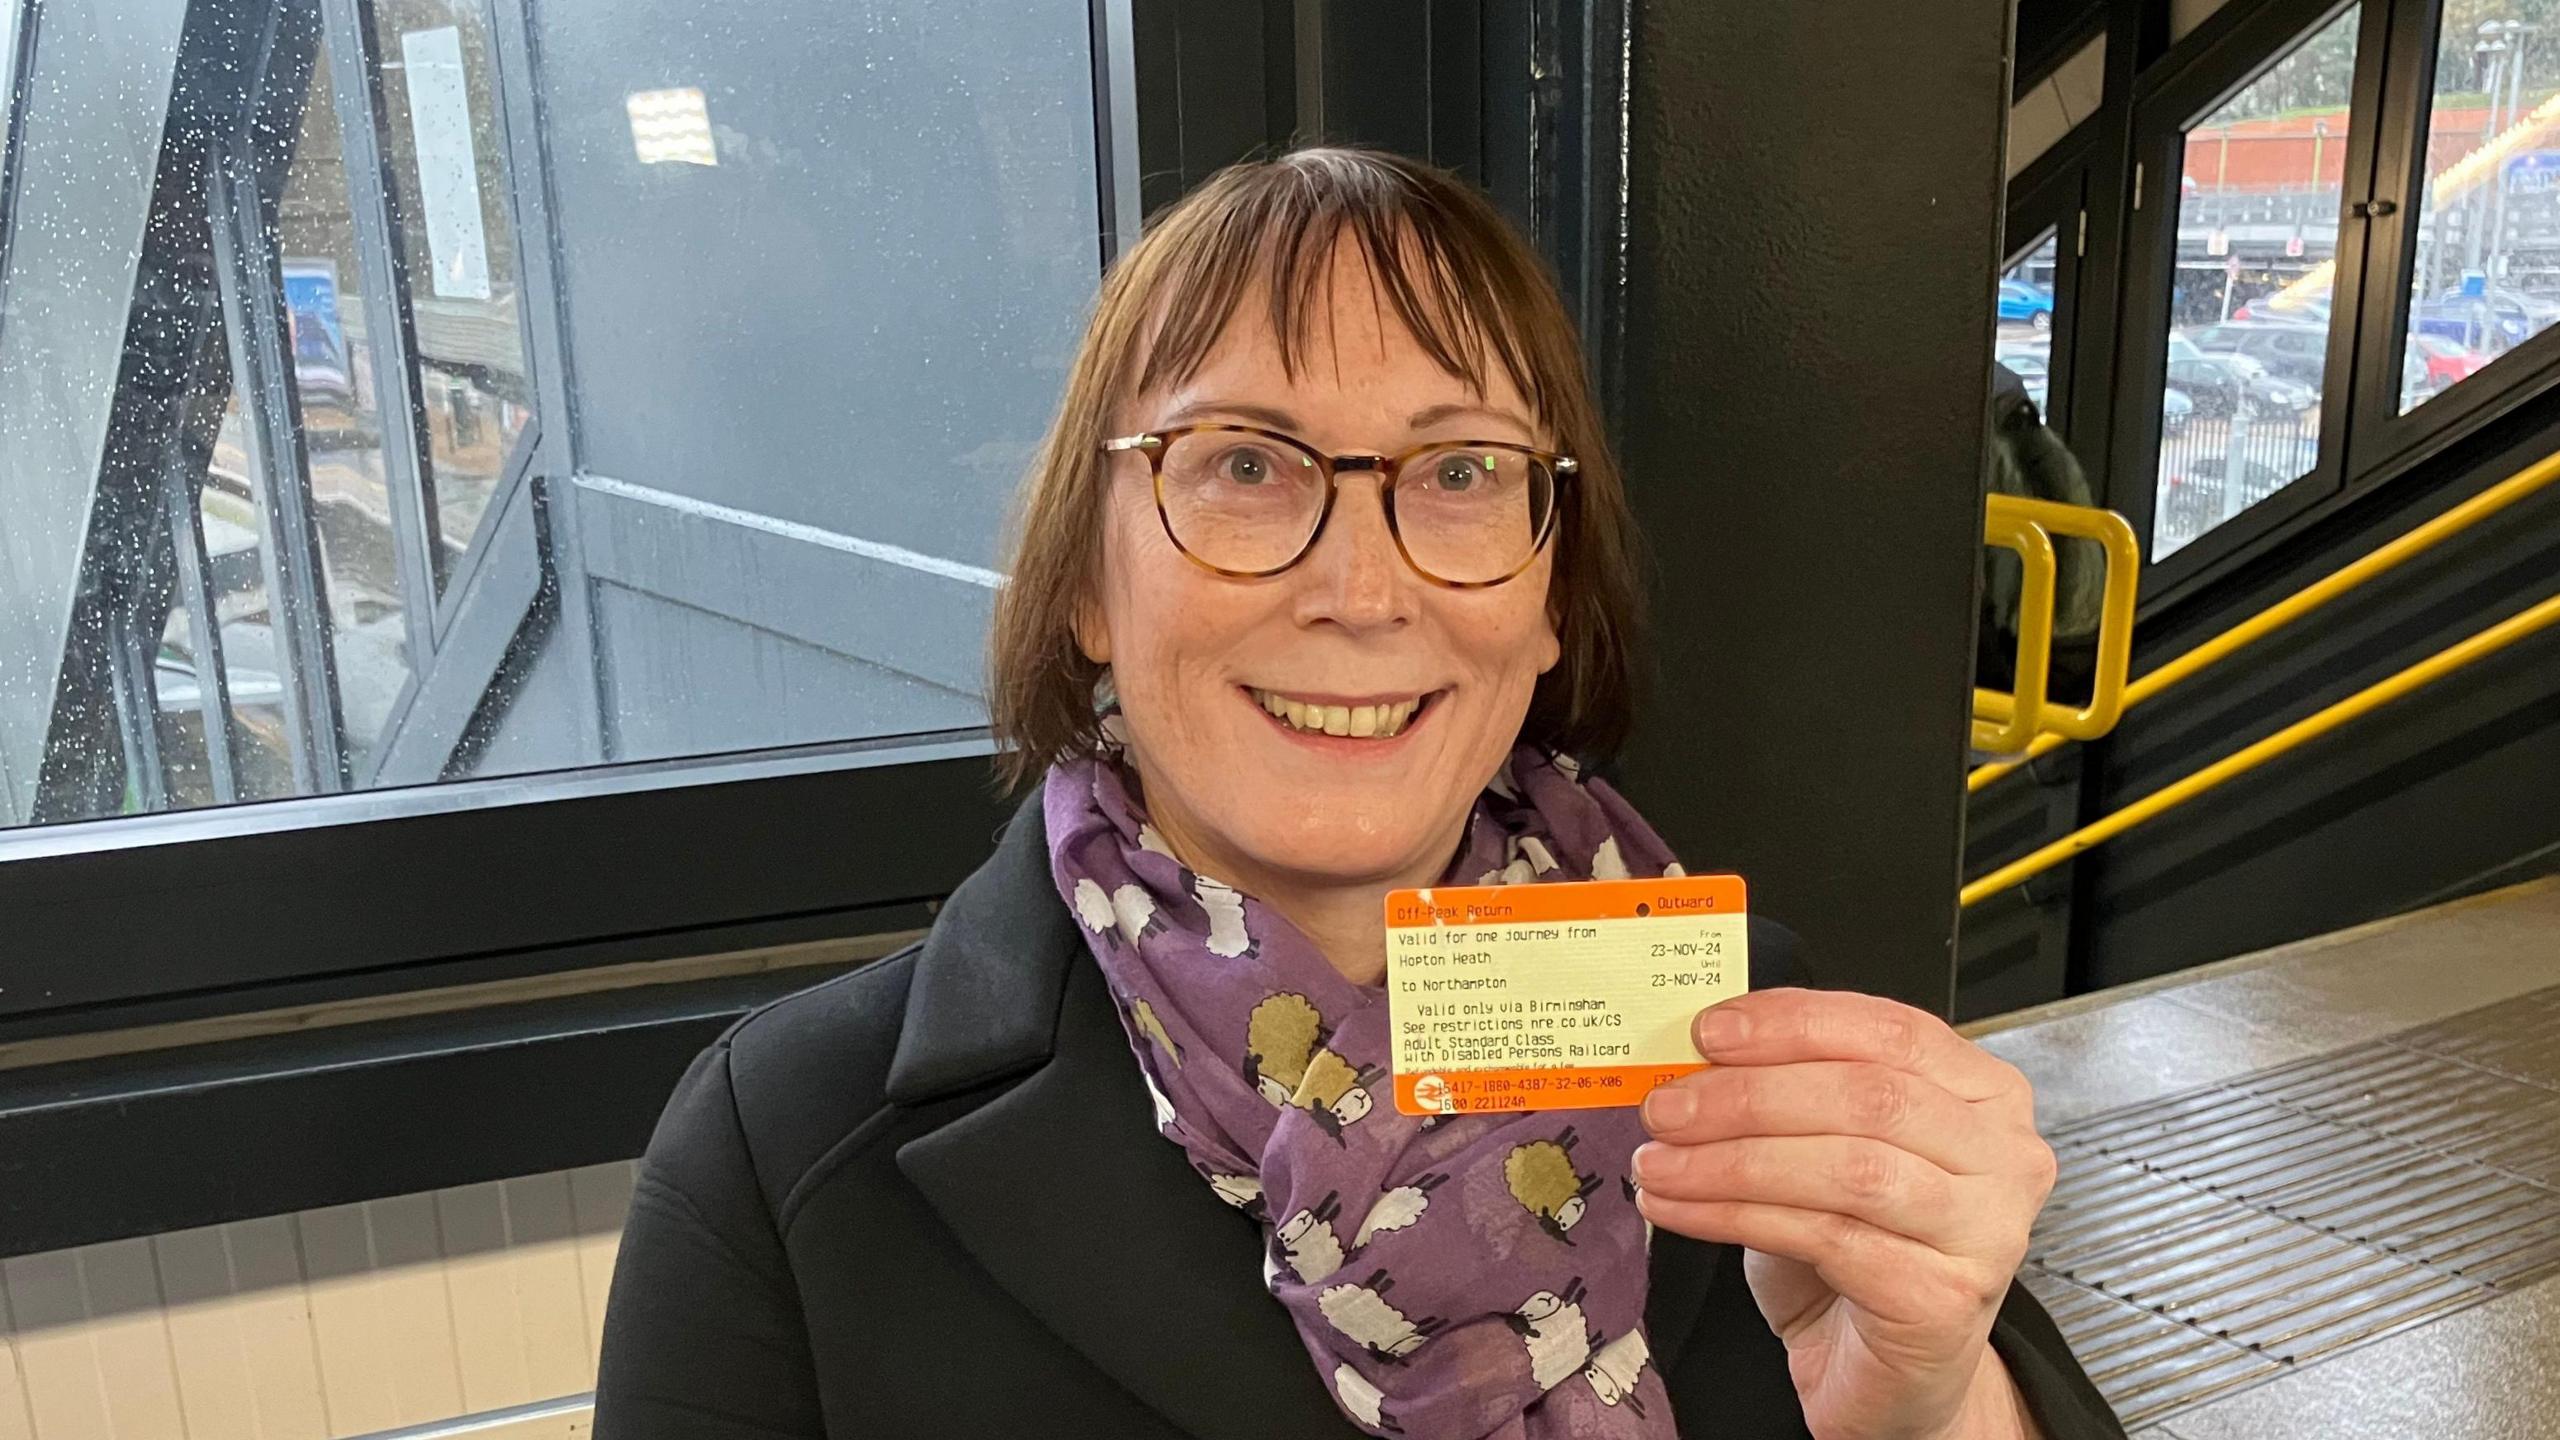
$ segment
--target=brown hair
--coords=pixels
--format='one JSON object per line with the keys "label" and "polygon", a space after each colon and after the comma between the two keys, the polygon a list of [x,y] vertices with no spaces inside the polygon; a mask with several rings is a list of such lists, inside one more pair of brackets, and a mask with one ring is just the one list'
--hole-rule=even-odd
{"label": "brown hair", "polygon": [[1576,332],[1546,267],[1483,195],[1449,173],[1394,155],[1351,148],[1311,148],[1225,168],[1161,214],[1105,277],[1060,406],[1021,495],[1016,546],[992,624],[990,705],[1004,779],[1018,785],[1100,744],[1095,697],[1105,672],[1078,648],[1076,619],[1093,594],[1103,553],[1105,441],[1115,408],[1128,396],[1186,382],[1212,352],[1255,280],[1267,281],[1270,325],[1288,374],[1303,364],[1338,245],[1355,242],[1376,284],[1426,355],[1480,393],[1496,362],[1580,470],[1562,487],[1549,601],[1559,631],[1561,659],[1536,685],[1521,740],[1594,759],[1613,752],[1628,730],[1641,599],[1630,513],[1590,387]]}

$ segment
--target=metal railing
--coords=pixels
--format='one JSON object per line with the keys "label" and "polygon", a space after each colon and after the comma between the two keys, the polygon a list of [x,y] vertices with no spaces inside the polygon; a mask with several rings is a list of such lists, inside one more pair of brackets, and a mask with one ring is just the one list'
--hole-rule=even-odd
{"label": "metal railing", "polygon": [[[1959,901],[1965,907],[2033,877],[2362,716],[2560,623],[2560,594],[2555,594],[2370,686],[1963,886]],[[2138,705],[2560,481],[2560,454],[2556,454],[2495,485],[2130,683],[2122,697],[2125,710]],[[2034,738],[2019,759],[1985,764],[1972,772],[1967,787],[1976,792],[2072,738],[2048,729]]]}
{"label": "metal railing", "polygon": [[[2123,706],[2141,558],[2135,533],[2123,518],[2110,511],[2007,495],[1992,495],[1986,500],[1985,542],[2019,551],[2026,571],[2018,608],[2019,648],[2013,692],[1974,690],[1974,748],[1993,753],[2019,753],[2044,735],[2090,740],[2114,728]],[[2054,533],[2095,541],[2106,562],[2090,701],[2079,707],[2054,706],[2045,691],[2050,669],[2055,569]]]}
{"label": "metal railing", "polygon": [[2058,553],[2046,528],[2004,506],[2012,497],[1992,496],[1986,506],[1984,543],[2016,551],[2023,567],[2017,614],[2018,641],[2012,693],[1975,689],[1973,746],[1993,753],[2014,753],[2025,749],[2040,733],[2051,652]]}

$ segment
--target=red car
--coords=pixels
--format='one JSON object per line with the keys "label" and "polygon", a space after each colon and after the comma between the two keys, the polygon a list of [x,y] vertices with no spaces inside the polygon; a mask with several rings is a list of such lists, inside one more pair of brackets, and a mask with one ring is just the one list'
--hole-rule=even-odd
{"label": "red car", "polygon": [[2452,340],[2431,334],[2420,333],[2411,336],[2413,346],[2424,359],[2426,370],[2425,388],[2432,393],[2448,388],[2475,373],[2493,358],[2480,354]]}

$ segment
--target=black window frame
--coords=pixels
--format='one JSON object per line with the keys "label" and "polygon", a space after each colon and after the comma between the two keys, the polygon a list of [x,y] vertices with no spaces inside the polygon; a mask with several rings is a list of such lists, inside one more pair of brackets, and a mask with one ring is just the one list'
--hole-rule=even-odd
{"label": "black window frame", "polygon": [[[2343,403],[2354,408],[2337,488],[2182,576],[2146,566],[2138,614],[2136,668],[2212,634],[2442,507],[2497,482],[2550,449],[2560,348],[2545,334],[2379,433],[2372,419],[2386,400],[2395,416],[2408,283],[2402,230],[2415,225],[2434,70],[2433,38],[2441,6],[2412,0],[2375,0],[2390,16],[2386,42],[2360,32],[2358,64],[2368,107],[2379,66],[2381,106],[2358,117],[2374,156],[2365,192],[2350,167],[2340,204],[2392,199],[2396,212],[2369,225],[2359,314],[2338,308],[2338,330],[2352,328],[2358,365]],[[2107,103],[2086,120],[2090,221],[2082,270],[2074,422],[2065,438],[2082,457],[2104,503],[2149,529],[2158,414],[2151,401],[2162,381],[2169,305],[2156,260],[2147,271],[2138,253],[2159,243],[2163,197],[2177,193],[2176,149],[2164,167],[2156,128],[2136,137],[2136,106],[2209,67],[2225,78],[2273,61],[2322,9],[2292,0],[2233,0],[2173,44],[2166,33],[2167,7],[2141,0],[2110,0]],[[1974,1016],[2051,996],[2029,986],[2059,978],[2064,995],[2123,979],[2103,942],[2124,889],[2109,850],[2070,863],[1964,915],[1959,1012]],[[2169,716],[2169,771],[2136,726],[2060,752],[1970,799],[1966,874],[1984,873],[2182,772],[2194,739]],[[2010,182],[2011,213],[2051,176],[2043,160]],[[2245,674],[2222,689],[2243,708],[2255,692]],[[2145,164],[2141,211],[2133,210],[2135,160]],[[2192,704],[2230,709],[2209,695]]]}
{"label": "black window frame", "polygon": [[2138,614],[2153,614],[2258,553],[2273,534],[2345,492],[2350,460],[2346,453],[2365,235],[2353,209],[2365,197],[2375,150],[2378,70],[2389,0],[2362,0],[2344,160],[2337,261],[2315,465],[2270,495],[2189,542],[2167,559],[2152,559],[2162,396],[2165,380],[2186,137],[2192,128],[2360,0],[2269,0],[2246,9],[2221,11],[2137,85],[2133,103],[2133,147],[2137,170],[2130,242],[2126,248],[2124,325],[2119,340],[2117,404],[2106,497],[2143,538],[2146,571]]}
{"label": "black window frame", "polygon": [[[312,794],[199,809],[32,824],[0,831],[0,914],[11,916],[12,938],[0,955],[0,1043],[734,948],[912,929],[983,860],[1013,802],[995,788],[989,731],[971,729],[368,789],[322,775]],[[496,568],[574,648],[593,644],[583,578],[538,547],[495,539],[501,508],[520,511],[519,533],[571,523],[577,468],[529,0],[481,0],[491,30],[537,412],[480,532],[424,620],[440,649],[456,644],[446,604]],[[1099,212],[1095,279],[1138,225],[1137,98],[1132,0],[1089,0]],[[374,147],[381,115],[368,5],[359,0],[278,0],[317,11],[335,86],[309,103],[337,105],[349,135],[350,202],[378,241],[393,219]],[[376,365],[386,416],[418,417],[405,286],[381,292],[368,268],[366,304],[397,323],[398,362]],[[872,817],[896,817],[897,845],[860,842]],[[518,638],[512,629],[475,639],[494,658]],[[586,759],[602,756],[600,736],[587,735]],[[411,454],[409,499],[423,500]],[[398,704],[419,702],[416,673]]]}
{"label": "black window frame", "polygon": [[[601,764],[602,736],[581,737],[588,764],[566,769],[0,829],[0,909],[14,929],[0,960],[0,1043],[736,949],[912,930],[984,859],[1016,801],[994,783],[990,732],[976,728],[672,759]],[[1302,70],[1309,9],[1295,0],[1089,0],[1099,212],[1095,276],[1140,231],[1143,177],[1196,170],[1307,137],[1298,114],[1313,83],[1335,139],[1401,135],[1423,105],[1431,157],[1473,173],[1558,256],[1577,299],[1592,296],[1606,208],[1570,166],[1590,117],[1613,114],[1614,99],[1584,92],[1617,70],[1582,53],[1618,57],[1616,0],[1544,0],[1527,15],[1490,5],[1441,3],[1423,18],[1436,79],[1400,100]],[[576,523],[578,457],[530,0],[483,0],[492,33],[537,414],[490,510],[513,504],[525,524],[501,546],[484,525],[433,614],[437,646],[501,654],[516,635],[453,636],[447,606],[463,585],[527,586],[538,615],[573,652],[594,642],[576,547],[538,547],[523,536]],[[320,11],[334,71],[352,41],[367,61],[335,88],[360,87],[368,140],[381,123],[368,0],[298,0]],[[1180,87],[1176,46],[1220,45],[1242,33],[1271,41],[1264,86]],[[1312,28],[1339,48],[1406,21],[1343,5]],[[864,843],[867,823],[895,816],[898,844]],[[407,295],[386,291],[406,329]]]}
{"label": "black window frame", "polygon": [[[1,831],[0,1043],[69,1034],[38,1054],[108,1048],[100,1057],[0,1067],[0,1149],[41,1158],[33,1182],[0,1194],[0,1255],[18,1254],[635,1155],[683,1065],[745,1009],[816,981],[930,922],[939,903],[989,852],[1014,803],[992,785],[988,733],[970,730],[506,776]],[[1334,140],[1396,138],[1426,110],[1427,157],[1473,174],[1557,263],[1605,375],[1624,313],[1622,81],[1634,39],[1622,0],[1436,0],[1424,22],[1435,75],[1389,95],[1300,69],[1293,24],[1347,45],[1399,23],[1351,0],[1142,0],[1090,0],[1102,202],[1096,270],[1139,233],[1142,177],[1203,175],[1226,161],[1307,138],[1295,108],[1314,91]],[[495,0],[510,167],[523,248],[541,413],[570,419],[542,148],[533,76],[526,0]],[[92,1040],[87,1033],[394,994],[403,1018],[267,1027],[185,1026]],[[534,567],[543,619],[571,644],[589,633],[575,546]],[[583,977],[584,969],[857,937],[862,942],[679,968],[663,984]],[[1264,40],[1264,85],[1179,85],[1182,55],[1232,61],[1238,37]],[[519,495],[533,526],[572,525],[580,488],[541,482],[574,470],[551,453]],[[411,992],[528,976],[551,977],[498,1000]],[[513,541],[475,571],[474,585],[551,549]],[[574,424],[547,423],[543,448],[571,446]],[[895,845],[864,838],[886,817],[898,825]]]}
{"label": "black window frame", "polygon": [[2090,181],[2089,127],[2084,121],[2019,172],[2009,184],[2003,234],[2007,239],[2000,269],[2003,275],[2023,260],[2050,234],[2055,241],[2054,312],[2048,336],[2046,424],[2071,445],[2079,356],[2086,263],[2086,219]]}
{"label": "black window frame", "polygon": [[2016,8],[2012,88],[2013,101],[2048,79],[2090,42],[2108,33],[2111,0],[2030,0]]}
{"label": "black window frame", "polygon": [[[2367,0],[2360,21],[2341,205],[2338,272],[2333,285],[2318,465],[2271,496],[2186,545],[2166,560],[2147,561],[2138,614],[2148,621],[2248,571],[2278,549],[2560,386],[2560,325],[2533,336],[2469,378],[2404,414],[2399,406],[2409,295],[2442,0]],[[2116,380],[2100,494],[2143,535],[2147,557],[2157,485],[2158,401],[2166,359],[2168,302],[2185,129],[2347,7],[2335,0],[2233,0],[2136,77],[2129,125],[2140,180],[2126,232],[2121,271],[2122,310],[2110,357]]]}
{"label": "black window frame", "polygon": [[[2434,78],[2443,11],[2443,0],[2393,0],[2389,56],[2376,128],[2393,142],[2383,147],[2370,197],[2390,204],[2389,213],[2371,217],[2365,293],[2374,298],[2361,317],[2364,351],[2378,358],[2358,380],[2355,431],[2351,441],[2367,470],[2401,469],[2435,454],[2494,418],[2560,384],[2560,325],[2552,325],[2498,356],[2481,370],[2404,414],[2399,407],[2399,385],[2410,307],[2409,278],[2418,247],[2425,156],[2432,119]],[[2544,36],[2543,44],[2560,44],[2560,32]]]}

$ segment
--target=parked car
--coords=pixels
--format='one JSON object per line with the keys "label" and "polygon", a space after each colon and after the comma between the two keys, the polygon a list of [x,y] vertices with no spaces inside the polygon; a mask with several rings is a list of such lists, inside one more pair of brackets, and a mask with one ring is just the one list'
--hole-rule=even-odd
{"label": "parked car", "polygon": [[2209,354],[2185,334],[2171,334],[2167,375],[2170,384],[2187,391],[2196,403],[2198,414],[2211,418],[2230,417],[2245,398],[2253,409],[2262,413],[2297,414],[2318,403],[2318,390],[2271,375],[2259,361],[2235,350]]}
{"label": "parked car", "polygon": [[[2241,465],[2243,487],[2240,499],[2242,508],[2257,504],[2270,497],[2300,475],[2299,471],[2289,474],[2276,466],[2255,460],[2244,460]],[[2222,457],[2204,456],[2191,461],[2185,468],[2188,476],[2197,484],[2213,489],[2218,497],[2227,465]]]}
{"label": "parked car", "polygon": [[2318,391],[2324,379],[2329,336],[2328,327],[2317,323],[2246,321],[2206,326],[2192,335],[2197,347],[2210,354],[2239,354],[2258,362],[2270,374]]}
{"label": "parked car", "polygon": [[[2174,546],[2202,535],[2222,522],[2226,461],[2217,455],[2189,459],[2162,477],[2158,499],[2160,513],[2157,533]],[[2233,513],[2267,499],[2295,478],[2268,464],[2252,460],[2242,462],[2243,489]]]}
{"label": "parked car", "polygon": [[2155,560],[2200,536],[2220,521],[2219,491],[2209,494],[2182,469],[2162,476],[2157,499],[2158,513],[2155,519]]}
{"label": "parked car", "polygon": [[2487,305],[2467,300],[2433,300],[2412,305],[2408,325],[2412,336],[2431,336],[2474,350],[2501,350],[2513,344],[2518,327],[2511,321],[2505,322]]}
{"label": "parked car", "polygon": [[2188,394],[2197,414],[2210,418],[2226,417],[2235,412],[2245,393],[2245,385],[2238,372],[2221,357],[2208,356],[2183,332],[2171,332],[2169,343],[2166,377],[2168,384]]}
{"label": "parked car", "polygon": [[2163,391],[2162,435],[2174,437],[2184,433],[2196,409],[2194,401],[2184,392],[2175,388],[2168,388]]}
{"label": "parked car", "polygon": [[2457,287],[2442,291],[2412,309],[2411,330],[2441,336],[2476,350],[2500,350],[2512,347],[2560,321],[2560,301],[2501,287],[2470,296]]}
{"label": "parked car", "polygon": [[2003,346],[1995,350],[1995,360],[2018,376],[2040,416],[2049,414],[2050,371],[2045,354],[2033,349]]}
{"label": "parked car", "polygon": [[2003,279],[1998,290],[1998,319],[2004,323],[2024,323],[2039,331],[2049,330],[2053,322],[2055,298],[2050,291],[2025,281]]}
{"label": "parked car", "polygon": [[2424,383],[2429,394],[2448,388],[2475,373],[2493,358],[2479,353],[2462,344],[2435,334],[2414,331],[2410,337],[2411,349],[2423,358]]}
{"label": "parked car", "polygon": [[2236,355],[2228,357],[2242,376],[2248,395],[2262,413],[2298,414],[2315,406],[2320,398],[2317,387],[2278,377],[2270,373],[2254,359],[2245,355]]}

